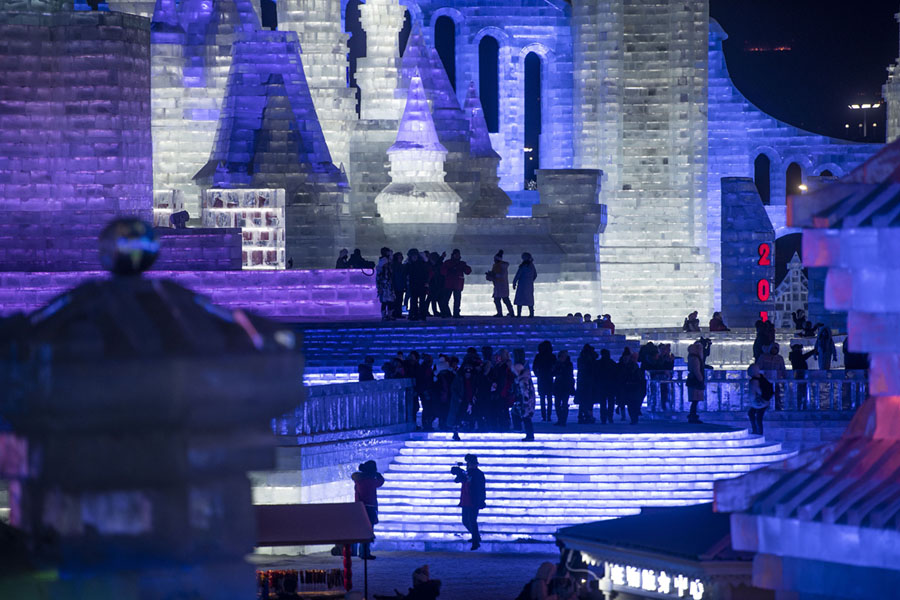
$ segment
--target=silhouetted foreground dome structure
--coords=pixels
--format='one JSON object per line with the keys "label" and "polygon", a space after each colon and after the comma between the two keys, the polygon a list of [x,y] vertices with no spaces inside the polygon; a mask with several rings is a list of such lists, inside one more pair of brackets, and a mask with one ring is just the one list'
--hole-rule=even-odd
{"label": "silhouetted foreground dome structure", "polygon": [[[247,471],[270,468],[274,458],[269,421],[302,401],[302,361],[291,332],[274,323],[240,311],[226,311],[171,281],[142,279],[139,256],[133,274],[86,282],[28,316],[7,320],[0,331],[6,366],[2,371],[0,413],[12,426],[19,464],[2,463],[3,476],[12,479],[11,524],[27,533],[36,565],[58,568],[59,578],[19,579],[14,590],[29,598],[40,593],[67,598],[107,597],[134,598],[164,598],[179,594],[196,598],[250,598],[254,593],[253,568],[242,561],[255,544],[255,532]],[[111,247],[121,249],[148,241],[138,225],[119,222]],[[0,596],[7,596],[0,578]],[[96,594],[109,585],[110,594]]]}

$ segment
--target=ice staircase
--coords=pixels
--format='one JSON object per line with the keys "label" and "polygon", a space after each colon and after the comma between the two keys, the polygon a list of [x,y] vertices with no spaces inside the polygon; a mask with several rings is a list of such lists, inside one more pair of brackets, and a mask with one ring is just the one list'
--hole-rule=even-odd
{"label": "ice staircase", "polygon": [[511,351],[515,348],[524,348],[530,361],[533,357],[541,340],[551,340],[555,350],[568,349],[574,363],[584,343],[591,343],[597,351],[605,347],[617,358],[626,344],[625,336],[612,336],[591,326],[561,318],[506,318],[467,317],[460,319],[430,319],[424,323],[401,320],[392,322],[316,325],[301,326],[307,372],[327,376],[332,371],[338,376],[350,369],[355,375],[357,366],[366,355],[372,355],[375,359],[376,370],[399,350],[405,353],[413,349],[436,356],[441,353],[462,357],[468,347],[475,347],[480,352],[482,346],[490,345],[496,350],[503,348]]}
{"label": "ice staircase", "polygon": [[642,507],[686,505],[712,501],[714,480],[734,477],[794,454],[745,430],[721,428],[706,432],[668,433],[538,433],[534,442],[521,442],[522,433],[481,434],[476,438],[453,442],[450,433],[417,433],[406,443],[384,474],[387,483],[379,490],[379,523],[376,527],[376,549],[395,550],[466,550],[468,535],[462,525],[458,506],[459,488],[449,470],[468,453],[476,454],[487,481],[487,507],[479,517],[484,550],[498,552],[554,552],[554,532],[564,526],[637,514]]}

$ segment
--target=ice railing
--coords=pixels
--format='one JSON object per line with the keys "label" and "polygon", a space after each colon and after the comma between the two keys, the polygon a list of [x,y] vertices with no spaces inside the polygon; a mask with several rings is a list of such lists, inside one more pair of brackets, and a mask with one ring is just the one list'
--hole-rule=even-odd
{"label": "ice railing", "polygon": [[291,412],[273,420],[273,429],[276,435],[299,436],[352,431],[366,429],[402,426],[412,430],[415,424],[416,409],[413,382],[409,379],[390,379],[378,381],[347,383],[307,387],[305,400]]}
{"label": "ice railing", "polygon": [[[821,370],[793,371],[789,370],[784,377],[773,380],[775,394],[770,403],[770,407],[777,410],[851,412],[856,410],[866,398],[868,390],[866,370]],[[701,411],[714,412],[747,411],[750,407],[749,378],[745,370],[723,370],[719,371],[707,371],[707,381],[704,401],[698,406]],[[648,371],[648,389],[646,405],[650,412],[673,412],[689,410],[687,379],[687,371],[677,370],[673,372],[661,371]]]}

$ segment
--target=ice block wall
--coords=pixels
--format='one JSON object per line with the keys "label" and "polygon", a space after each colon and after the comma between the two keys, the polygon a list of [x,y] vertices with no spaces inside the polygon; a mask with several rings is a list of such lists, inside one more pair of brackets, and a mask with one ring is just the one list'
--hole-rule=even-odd
{"label": "ice block wall", "polygon": [[[609,211],[609,225],[600,239],[599,260],[601,264],[604,307],[618,325],[669,326],[680,324],[684,316],[695,309],[706,319],[712,310],[713,267],[708,258],[706,221],[707,131],[706,127],[708,7],[706,1],[670,2],[643,0],[625,0],[614,3],[602,2],[578,11],[579,70],[583,73],[602,66],[593,76],[602,79],[582,84],[577,110],[582,113],[578,120],[591,126],[583,138],[578,145],[597,160],[612,161],[598,166],[608,173],[608,194],[603,195]],[[598,22],[600,41],[591,34],[591,20]],[[616,10],[607,16],[605,7]]]}
{"label": "ice block wall", "polygon": [[96,269],[96,239],[101,228],[114,217],[129,215],[152,220],[152,168],[150,120],[150,31],[148,19],[113,12],[73,12],[62,2],[4,2],[0,2],[0,92],[3,105],[0,131],[0,271],[51,271]]}
{"label": "ice block wall", "polygon": [[752,179],[735,177],[722,179],[722,230],[721,245],[722,267],[722,315],[728,325],[734,327],[752,327],[761,316],[761,311],[766,313],[766,320],[773,316],[775,297],[774,281],[775,271],[775,235]]}

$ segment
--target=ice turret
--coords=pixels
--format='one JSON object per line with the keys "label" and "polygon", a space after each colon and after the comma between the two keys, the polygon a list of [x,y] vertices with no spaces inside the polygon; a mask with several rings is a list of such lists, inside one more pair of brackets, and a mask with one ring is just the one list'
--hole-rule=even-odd
{"label": "ice turret", "polygon": [[500,155],[493,149],[489,135],[481,104],[477,94],[474,82],[470,82],[465,102],[464,109],[469,121],[469,137],[471,161],[478,171],[480,178],[480,196],[466,212],[472,216],[487,217],[498,217],[505,216],[511,203],[509,196],[499,187],[498,166],[501,159]]}

